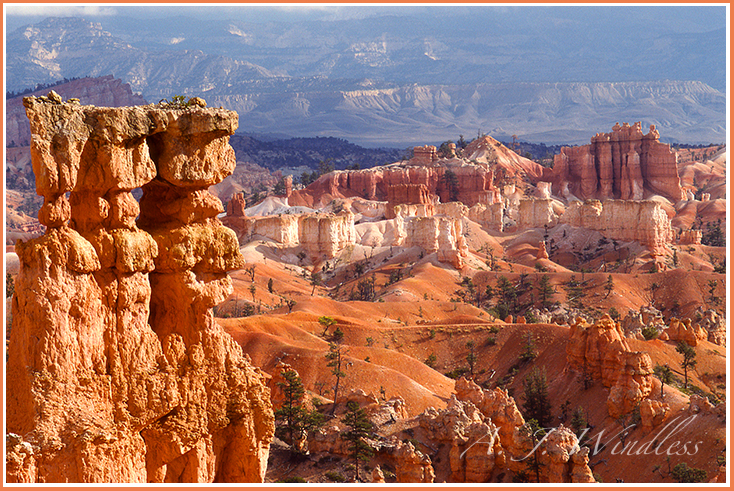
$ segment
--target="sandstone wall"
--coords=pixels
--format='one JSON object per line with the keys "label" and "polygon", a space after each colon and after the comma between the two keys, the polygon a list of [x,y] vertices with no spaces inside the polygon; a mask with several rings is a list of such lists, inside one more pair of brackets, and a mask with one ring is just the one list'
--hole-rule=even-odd
{"label": "sandstone wall", "polygon": [[399,216],[395,219],[396,229],[394,246],[412,247],[417,246],[429,254],[436,252],[439,261],[451,263],[455,268],[460,269],[463,265],[463,259],[468,253],[468,249],[463,237],[463,227],[462,220],[444,216],[422,217],[412,217],[404,218]]}
{"label": "sandstone wall", "polygon": [[559,154],[555,156],[553,168],[544,170],[543,181],[551,181],[553,193],[566,198],[574,196],[580,199],[607,199],[640,200],[646,197],[646,193],[659,194],[676,202],[686,197],[681,186],[676,164],[676,155],[668,145],[658,142],[659,134],[652,124],[648,134],[643,134],[640,122],[631,126],[627,123],[614,125],[611,133],[597,133],[591,140],[591,144],[577,147],[564,147]]}
{"label": "sandstone wall", "polygon": [[662,253],[672,241],[673,237],[671,222],[660,203],[652,201],[639,201],[607,200],[603,202],[596,200],[590,200],[584,203],[576,201],[569,204],[559,221],[572,226],[598,231],[608,237],[623,241],[637,241],[657,253]]}
{"label": "sandstone wall", "polygon": [[556,206],[553,200],[549,199],[521,199],[519,202],[516,221],[518,229],[521,230],[546,226],[553,227],[558,223],[559,217],[556,211]]}
{"label": "sandstone wall", "polygon": [[[236,162],[227,138],[237,128],[237,114],[224,110],[193,108],[178,110],[155,106],[104,108],[65,103],[55,96],[44,101],[32,97],[24,100],[33,135],[31,148],[37,191],[45,200],[38,219],[48,228],[44,236],[15,246],[21,263],[13,305],[14,324],[9,345],[6,430],[34,450],[21,465],[8,466],[8,482],[262,482],[273,432],[273,414],[262,373],[250,365],[240,347],[215,323],[210,309],[233,291],[227,271],[244,266],[235,235],[216,219],[223,205],[206,190],[231,172]],[[145,193],[139,205],[129,191],[141,187]]]}
{"label": "sandstone wall", "polygon": [[354,215],[348,212],[335,215],[317,214],[289,215],[273,215],[260,217],[226,216],[223,222],[236,231],[241,243],[246,243],[253,240],[254,236],[262,236],[273,240],[285,247],[296,247],[301,246],[313,256],[322,256],[328,259],[335,258],[345,247],[356,244],[356,232],[354,226]]}

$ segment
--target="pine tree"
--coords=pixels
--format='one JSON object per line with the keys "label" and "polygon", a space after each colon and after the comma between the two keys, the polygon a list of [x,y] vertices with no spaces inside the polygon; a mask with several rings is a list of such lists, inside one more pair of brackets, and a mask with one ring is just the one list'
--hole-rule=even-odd
{"label": "pine tree", "polygon": [[348,426],[349,430],[341,434],[341,438],[350,442],[349,449],[354,460],[355,474],[354,482],[360,482],[359,473],[360,461],[367,461],[374,453],[372,447],[364,440],[370,436],[373,429],[373,425],[369,420],[364,409],[360,408],[356,401],[349,401],[347,404],[347,410],[341,422]]}
{"label": "pine tree", "polygon": [[312,289],[311,296],[313,296],[315,292],[316,287],[321,285],[322,284],[322,280],[321,275],[319,272],[312,272],[310,282],[312,286]]}
{"label": "pine tree", "polygon": [[676,347],[676,351],[681,354],[684,358],[681,365],[684,370],[684,379],[685,377],[684,386],[687,390],[688,387],[688,369],[696,366],[697,362],[695,359],[696,355],[695,349],[687,343],[681,340]]}
{"label": "pine tree", "polygon": [[477,358],[475,351],[475,343],[472,341],[467,341],[466,346],[469,350],[469,354],[467,355],[466,360],[469,365],[470,374],[473,378],[474,373],[474,369]]}
{"label": "pine tree", "polygon": [[269,293],[273,294],[274,292],[274,283],[272,278],[270,278],[267,285]]}
{"label": "pine tree", "polygon": [[523,407],[526,419],[532,419],[536,421],[541,428],[549,427],[552,420],[550,400],[548,394],[548,390],[545,370],[535,368],[531,372],[525,379],[523,383],[524,389],[524,398]]}
{"label": "pine tree", "polygon": [[529,465],[530,469],[535,473],[536,483],[540,483],[540,471],[544,464],[540,462],[538,455],[540,449],[536,448],[538,443],[545,435],[544,426],[534,419],[528,419],[521,429],[524,430],[532,440],[532,445],[535,450],[533,452],[533,457]]}
{"label": "pine tree", "polygon": [[324,327],[324,330],[321,335],[325,337],[327,333],[329,328],[330,327],[336,323],[336,320],[329,316],[322,316],[318,318],[318,322]]}
{"label": "pine tree", "polygon": [[535,349],[535,344],[531,333],[528,333],[527,340],[522,353],[518,356],[522,362],[533,361],[537,356]]}
{"label": "pine tree", "polygon": [[610,295],[614,288],[614,284],[612,275],[610,274],[609,273],[604,289],[605,289],[607,293],[606,292],[605,298],[606,298]]}
{"label": "pine tree", "polygon": [[284,400],[282,406],[275,411],[276,435],[281,439],[289,443],[294,451],[301,450],[295,447],[306,435],[310,431],[323,424],[323,416],[317,411],[308,411],[303,404],[303,398],[306,392],[296,370],[288,370],[282,374],[286,382],[277,383],[284,393]]}
{"label": "pine tree", "polygon": [[661,399],[665,398],[664,397],[664,387],[667,383],[669,386],[673,379],[673,375],[672,371],[668,365],[656,365],[653,372],[656,377],[660,380],[661,384]]}
{"label": "pine tree", "polygon": [[[516,307],[517,291],[513,284],[503,275],[498,276],[496,290],[499,296],[498,307],[498,311],[503,310],[507,310],[512,313],[516,313]],[[506,309],[501,309],[499,305],[504,305]]]}
{"label": "pine tree", "polygon": [[573,431],[580,439],[583,432],[587,427],[587,421],[584,415],[583,408],[577,407],[574,411],[570,422],[570,426]]}
{"label": "pine tree", "polygon": [[542,308],[550,308],[550,298],[554,293],[554,289],[550,282],[550,279],[548,275],[544,275],[539,279],[537,288]]}
{"label": "pine tree", "polygon": [[334,391],[333,406],[332,404],[331,414],[333,415],[336,408],[340,382],[341,378],[345,377],[346,373],[342,369],[343,357],[345,353],[343,348],[340,344],[331,342],[333,343],[329,343],[329,352],[324,356],[328,361],[327,366],[332,368],[331,372],[335,377],[336,379],[333,391]]}

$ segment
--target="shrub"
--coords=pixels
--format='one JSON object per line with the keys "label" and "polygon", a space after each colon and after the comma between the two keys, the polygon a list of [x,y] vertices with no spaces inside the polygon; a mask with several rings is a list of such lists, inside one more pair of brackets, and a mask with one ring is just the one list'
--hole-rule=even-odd
{"label": "shrub", "polygon": [[276,483],[308,483],[308,481],[302,477],[298,476],[290,476],[292,477],[288,477],[281,480],[276,481]]}
{"label": "shrub", "polygon": [[702,469],[691,468],[685,463],[678,463],[673,469],[671,474],[675,480],[681,483],[689,483],[706,482],[707,478],[707,472]]}
{"label": "shrub", "polygon": [[469,369],[465,367],[462,367],[451,370],[451,371],[446,373],[445,375],[450,378],[453,379],[457,379],[461,377],[461,376],[469,371]]}
{"label": "shrub", "polygon": [[652,326],[646,326],[641,329],[642,334],[645,339],[646,340],[650,340],[654,339],[658,337],[659,333],[656,327]]}
{"label": "shrub", "polygon": [[436,363],[437,359],[436,355],[432,352],[425,361],[425,364],[431,368],[434,368]]}
{"label": "shrub", "polygon": [[499,328],[496,326],[491,326],[489,330],[490,333],[495,334],[499,332]]}
{"label": "shrub", "polygon": [[340,473],[336,471],[329,471],[325,473],[325,477],[331,481],[334,482],[345,482],[346,478]]}
{"label": "shrub", "polygon": [[493,346],[496,345],[496,338],[494,337],[489,337],[487,340],[486,344],[489,346]]}

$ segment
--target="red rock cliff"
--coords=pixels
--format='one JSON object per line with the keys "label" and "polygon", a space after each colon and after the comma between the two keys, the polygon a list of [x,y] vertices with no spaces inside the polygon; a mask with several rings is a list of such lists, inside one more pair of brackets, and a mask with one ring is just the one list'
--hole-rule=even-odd
{"label": "red rock cliff", "polygon": [[658,194],[668,198],[675,202],[685,198],[676,166],[676,155],[668,145],[659,142],[659,134],[652,124],[648,134],[643,134],[640,122],[631,126],[627,123],[614,125],[611,133],[597,133],[591,140],[591,144],[577,147],[564,147],[559,154],[555,156],[553,169],[544,169],[542,181],[551,181],[554,194],[568,198],[573,195],[581,199],[605,199],[640,200],[646,198],[651,194]]}
{"label": "red rock cliff", "polygon": [[[45,201],[38,218],[47,228],[45,236],[15,246],[21,262],[13,304],[14,323],[9,346],[7,401],[7,432],[20,436],[33,451],[20,466],[8,467],[7,481],[52,482],[262,482],[273,433],[273,413],[263,375],[249,363],[240,346],[214,322],[211,309],[233,290],[227,271],[243,266],[235,235],[215,218],[222,210],[221,203],[207,192],[208,186],[220,181],[235,168],[234,153],[227,140],[237,126],[237,113],[218,109],[167,109],[156,106],[102,108],[30,98],[24,100],[33,135],[31,146],[37,191]],[[142,186],[145,194],[139,205],[129,191]]]}

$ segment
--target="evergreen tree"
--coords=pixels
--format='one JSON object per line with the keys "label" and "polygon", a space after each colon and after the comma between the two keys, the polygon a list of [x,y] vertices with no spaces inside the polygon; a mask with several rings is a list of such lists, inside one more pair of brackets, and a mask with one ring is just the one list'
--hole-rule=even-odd
{"label": "evergreen tree", "polygon": [[324,331],[322,332],[321,336],[326,336],[328,330],[332,325],[336,324],[336,320],[329,316],[322,316],[318,318],[318,322],[324,327]]}
{"label": "evergreen tree", "polygon": [[580,438],[586,428],[588,424],[584,414],[583,408],[577,407],[574,411],[570,422],[570,426],[576,436]]}
{"label": "evergreen tree", "polygon": [[344,350],[340,344],[331,342],[333,343],[329,343],[329,352],[324,356],[328,361],[327,366],[332,368],[331,372],[336,378],[335,384],[333,389],[334,393],[333,404],[331,410],[331,414],[333,415],[336,408],[340,382],[341,378],[345,377],[346,373],[342,369]]}
{"label": "evergreen tree", "polygon": [[320,273],[318,272],[312,272],[310,282],[312,286],[312,290],[311,295],[312,297],[314,295],[315,289],[316,287],[321,285],[322,283],[322,278]]}
{"label": "evergreen tree", "polygon": [[672,478],[681,483],[690,483],[707,482],[707,473],[704,469],[693,468],[689,467],[687,463],[683,462],[676,465],[671,472]]}
{"label": "evergreen tree", "polygon": [[347,440],[350,444],[348,448],[351,453],[354,460],[355,476],[354,481],[359,483],[360,479],[359,474],[360,461],[367,461],[372,456],[374,452],[371,446],[365,441],[370,435],[373,429],[373,425],[369,420],[364,409],[360,408],[356,401],[349,401],[347,404],[347,410],[341,422],[350,428],[349,430],[341,434],[341,438]]}
{"label": "evergreen tree", "polygon": [[571,275],[568,282],[566,282],[564,288],[567,293],[567,301],[570,306],[576,308],[581,308],[583,307],[581,299],[587,295],[580,282],[576,280],[574,275]]}
{"label": "evergreen tree", "polygon": [[459,182],[457,177],[455,173],[450,170],[446,170],[443,177],[446,188],[449,194],[449,201],[458,201]]}
{"label": "evergreen tree", "polygon": [[664,387],[667,383],[669,386],[673,379],[673,375],[672,371],[668,365],[661,365],[657,364],[654,369],[654,375],[660,380],[661,384],[661,399],[665,398],[664,397]]}
{"label": "evergreen tree", "polygon": [[607,293],[606,292],[605,298],[606,298],[610,295],[614,288],[614,284],[612,275],[610,274],[609,273],[604,289],[605,289]]}
{"label": "evergreen tree", "polygon": [[504,305],[507,311],[514,313],[516,312],[516,307],[517,291],[513,284],[503,275],[498,277],[497,282],[496,290],[499,297],[498,306],[498,311],[500,311],[500,305]]}
{"label": "evergreen tree", "polygon": [[554,293],[554,289],[550,282],[550,279],[548,275],[542,275],[538,281],[537,289],[538,293],[541,303],[541,308],[549,308],[551,303],[550,300],[551,297]]}
{"label": "evergreen tree", "polygon": [[272,278],[270,278],[267,285],[269,293],[273,294],[274,292],[274,283]]}
{"label": "evergreen tree", "polygon": [[477,358],[475,351],[475,345],[474,341],[467,341],[466,346],[469,350],[469,354],[467,355],[466,360],[469,365],[470,374],[472,378],[474,374],[474,369]]}
{"label": "evergreen tree", "polygon": [[278,382],[278,386],[282,389],[284,396],[283,405],[275,411],[276,436],[290,444],[292,449],[297,451],[296,444],[306,436],[307,432],[323,424],[323,416],[317,411],[310,412],[303,406],[303,398],[306,393],[301,380],[295,370],[288,370],[282,374],[286,382]]}
{"label": "evergreen tree", "polygon": [[523,383],[524,389],[524,398],[523,407],[526,419],[534,419],[541,428],[549,427],[552,421],[551,409],[551,405],[549,397],[545,370],[534,368],[531,372],[525,379]]}
{"label": "evergreen tree", "polygon": [[687,343],[681,340],[676,347],[676,351],[682,355],[684,359],[681,365],[684,370],[684,377],[685,379],[684,386],[687,390],[688,386],[688,369],[696,366],[697,362],[695,359],[696,355],[695,349]]}
{"label": "evergreen tree", "polygon": [[534,472],[536,480],[536,483],[540,483],[540,471],[544,464],[540,462],[538,455],[540,449],[536,448],[538,443],[545,435],[544,426],[534,419],[528,419],[521,429],[526,432],[532,441],[533,450],[533,456],[529,466],[530,470]]}
{"label": "evergreen tree", "polygon": [[531,333],[528,333],[526,343],[519,357],[522,362],[533,361],[537,356],[536,350],[535,348],[535,344]]}

